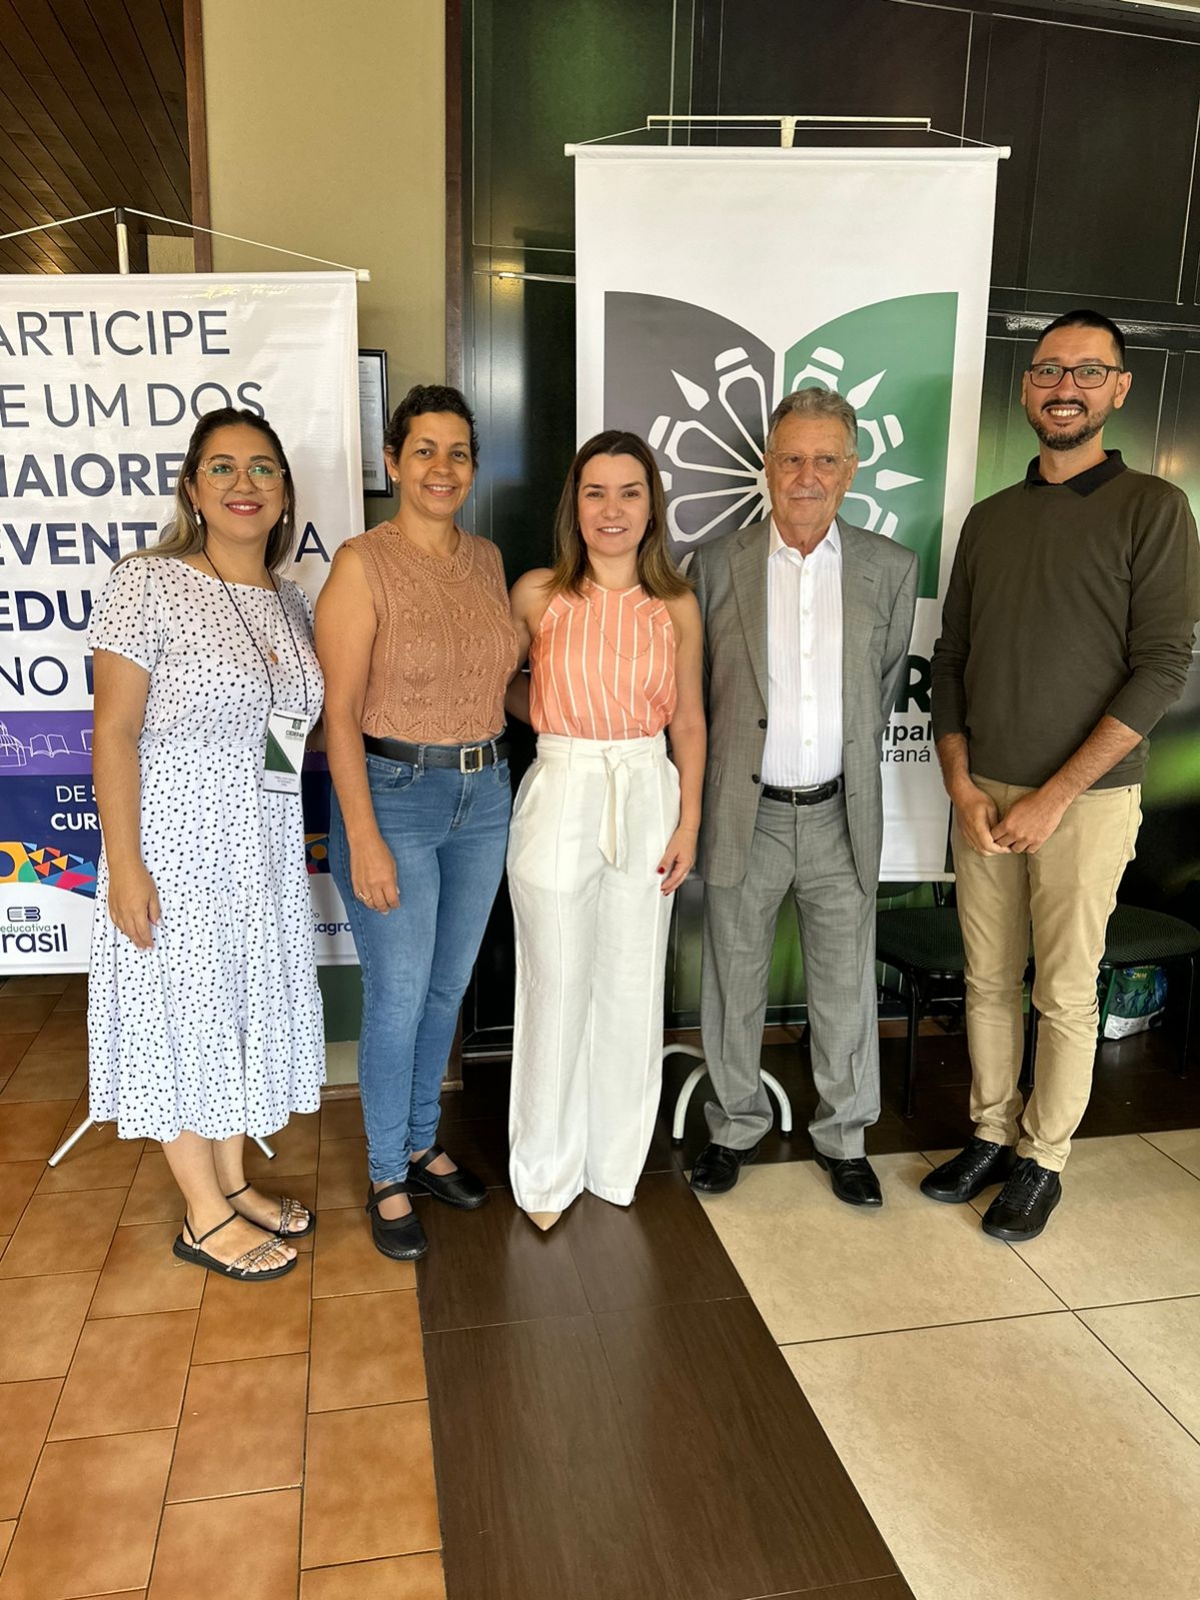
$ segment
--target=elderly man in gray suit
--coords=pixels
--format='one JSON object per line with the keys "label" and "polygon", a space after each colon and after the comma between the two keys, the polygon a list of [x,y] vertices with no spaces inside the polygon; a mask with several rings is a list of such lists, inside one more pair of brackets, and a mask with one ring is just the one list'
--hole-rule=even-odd
{"label": "elderly man in gray suit", "polygon": [[819,1105],[809,1127],[819,1165],[829,1173],[835,1195],[853,1205],[880,1206],[882,1191],[864,1153],[864,1131],[878,1116],[880,1101],[874,946],[875,904],[882,845],[881,739],[904,673],[915,607],[918,561],[913,552],[843,521],[837,514],[857,466],[857,418],[841,395],[810,387],[785,396],[772,417],[765,458],[771,517],[698,548],[690,569],[704,618],[709,750],[698,866],[705,884],[701,1032],[716,1100],[706,1106],[711,1141],[696,1160],[691,1187],[708,1195],[729,1191],[772,1121],[759,1063],[776,915],[789,890],[795,900],[805,970],[812,1064]]}

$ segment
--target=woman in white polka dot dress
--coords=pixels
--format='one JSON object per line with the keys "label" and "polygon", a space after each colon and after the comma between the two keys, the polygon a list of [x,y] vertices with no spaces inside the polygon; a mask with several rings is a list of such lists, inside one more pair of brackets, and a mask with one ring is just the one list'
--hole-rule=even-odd
{"label": "woman in white polka dot dress", "polygon": [[116,1121],[120,1137],[159,1139],[187,1208],[175,1255],[227,1276],[263,1282],[295,1267],[294,1238],[310,1231],[314,1220],[302,1205],[261,1194],[246,1181],[242,1155],[246,1135],[268,1136],[296,1113],[317,1110],[324,1067],[322,1008],[316,977],[299,782],[267,758],[268,743],[299,746],[322,709],[322,676],[312,647],[310,607],[300,587],[277,576],[291,554],[295,528],[293,487],[281,443],[268,423],[246,411],[222,410],[199,420],[180,471],[174,519],[159,546],[119,563],[92,614],[88,638],[94,653],[94,781],[103,834],[89,989],[90,1111],[97,1121]]}

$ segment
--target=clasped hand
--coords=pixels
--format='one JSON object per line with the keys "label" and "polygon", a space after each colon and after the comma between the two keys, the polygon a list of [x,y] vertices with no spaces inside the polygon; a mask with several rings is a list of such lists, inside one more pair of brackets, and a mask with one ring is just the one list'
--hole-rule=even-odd
{"label": "clasped hand", "polygon": [[1034,854],[1055,831],[1066,807],[1040,790],[1034,790],[1015,801],[1002,818],[997,805],[985,792],[972,785],[954,800],[961,831],[972,848],[979,854],[1023,853]]}

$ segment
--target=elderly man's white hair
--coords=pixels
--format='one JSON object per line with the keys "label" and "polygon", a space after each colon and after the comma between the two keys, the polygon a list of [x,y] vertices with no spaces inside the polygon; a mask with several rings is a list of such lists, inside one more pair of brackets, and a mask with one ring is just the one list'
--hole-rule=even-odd
{"label": "elderly man's white hair", "polygon": [[779,403],[772,414],[766,444],[768,450],[772,448],[775,435],[781,422],[789,416],[818,420],[836,420],[845,427],[847,438],[847,456],[857,456],[857,437],[858,425],[855,411],[840,394],[822,387],[805,387],[786,395]]}

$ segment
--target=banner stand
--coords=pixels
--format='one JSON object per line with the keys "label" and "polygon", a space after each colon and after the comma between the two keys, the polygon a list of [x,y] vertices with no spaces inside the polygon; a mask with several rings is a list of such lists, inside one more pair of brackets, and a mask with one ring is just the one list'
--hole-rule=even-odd
{"label": "banner stand", "polygon": [[564,145],[564,155],[570,158],[585,147],[643,132],[666,131],[669,144],[677,123],[687,128],[733,126],[745,128],[778,126],[781,149],[793,149],[797,129],[814,130],[825,128],[882,132],[890,130],[924,133],[995,151],[997,160],[1011,157],[1011,146],[994,146],[988,142],[934,128],[929,116],[873,116],[853,114],[720,114],[664,113],[648,115],[643,126]]}
{"label": "banner stand", "polygon": [[[259,241],[248,240],[216,230],[201,228],[191,223],[121,206],[116,206],[0,235],[0,241],[103,216],[112,215],[115,224],[119,276],[132,276],[130,261],[128,215],[133,215],[252,245],[303,260],[352,272],[358,282],[370,282],[369,269],[351,267],[299,252],[291,251]],[[50,1168],[56,1167],[95,1123],[89,1114],[47,1161]],[[250,1136],[269,1161],[275,1159],[275,1152],[261,1137]]]}
{"label": "banner stand", "polygon": [[[48,1160],[47,1165],[52,1168],[56,1167],[90,1128],[97,1125],[89,1115]],[[275,1152],[265,1141],[257,1136],[249,1136],[269,1160],[275,1159]]]}
{"label": "banner stand", "polygon": [[126,215],[136,216],[203,233],[211,237],[249,245],[301,260],[354,273],[357,282],[371,282],[369,269],[336,262],[304,252],[298,252],[261,241],[257,241],[199,225],[182,219],[176,219],[126,206],[114,206],[37,225],[0,235],[0,242],[104,216],[114,216],[118,253],[118,270],[120,275],[131,275]]}
{"label": "banner stand", "polygon": [[[919,561],[916,616],[894,711],[880,728],[884,880],[922,882],[946,879],[947,801],[935,758],[930,699],[931,657],[959,529],[972,502],[985,348],[997,167],[1008,149],[935,128],[928,118],[834,116],[665,114],[649,117],[645,126],[567,146],[575,165],[576,237],[577,434],[580,440],[604,427],[628,429],[646,439],[662,471],[671,552],[678,561],[701,543],[765,526],[771,510],[766,458],[771,416],[782,399],[805,387],[842,394],[858,417],[857,467],[840,512],[846,523],[907,547]],[[674,134],[693,127],[739,129],[737,143],[695,143]],[[818,127],[839,130],[828,144],[811,137]],[[607,220],[619,212],[625,224],[615,241]]]}

